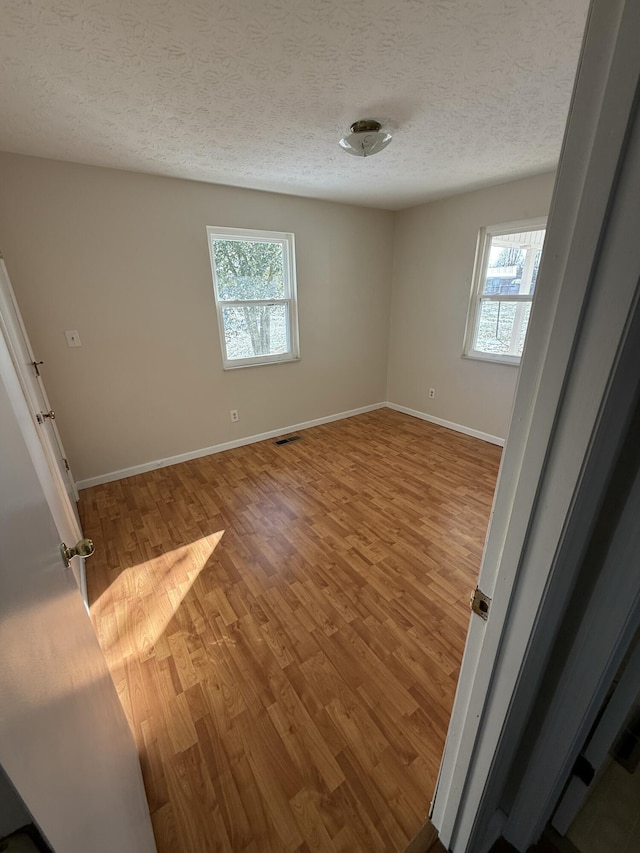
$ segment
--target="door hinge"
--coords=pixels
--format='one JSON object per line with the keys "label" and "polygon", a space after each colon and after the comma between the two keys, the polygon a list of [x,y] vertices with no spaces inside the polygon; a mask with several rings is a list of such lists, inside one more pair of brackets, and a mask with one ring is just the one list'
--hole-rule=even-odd
{"label": "door hinge", "polygon": [[67,459],[63,457],[62,460],[63,463],[67,472],[71,471]]}
{"label": "door hinge", "polygon": [[582,755],[580,755],[576,758],[576,762],[573,766],[572,774],[588,787],[593,782],[593,778],[596,774],[595,768],[592,766],[591,762]]}
{"label": "door hinge", "polygon": [[491,601],[491,599],[487,596],[477,587],[471,596],[470,605],[472,611],[486,621],[488,618]]}
{"label": "door hinge", "polygon": [[595,775],[595,769],[582,753],[577,758],[573,768],[572,773],[575,776],[587,787],[591,784]]}

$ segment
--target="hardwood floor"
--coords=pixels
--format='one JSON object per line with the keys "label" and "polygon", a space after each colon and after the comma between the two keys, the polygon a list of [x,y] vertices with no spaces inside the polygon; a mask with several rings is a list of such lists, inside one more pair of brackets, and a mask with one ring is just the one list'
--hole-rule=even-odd
{"label": "hardwood floor", "polygon": [[267,441],[82,491],[80,507],[85,534],[96,541],[96,554],[86,563],[92,616],[138,746],[159,853],[205,853],[209,851],[402,851],[426,821],[456,685],[469,616],[468,600],[476,579],[500,457],[499,448],[390,410],[384,409],[301,432],[301,441],[281,446]]}

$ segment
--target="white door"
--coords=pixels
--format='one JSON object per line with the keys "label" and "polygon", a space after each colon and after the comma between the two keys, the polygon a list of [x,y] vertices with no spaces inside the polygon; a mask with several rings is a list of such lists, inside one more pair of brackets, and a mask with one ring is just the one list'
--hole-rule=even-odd
{"label": "white door", "polygon": [[[5,263],[0,254],[0,334],[3,336],[32,419],[37,428],[38,437],[42,447],[46,464],[49,470],[47,490],[50,506],[60,535],[65,539],[77,541],[82,535],[76,504],[78,496],[62,442],[55,420],[55,413],[51,408],[42,377],[43,363],[35,356],[22,319]],[[74,565],[74,576],[84,595],[84,576],[79,567]]]}
{"label": "white door", "polygon": [[55,853],[153,853],[155,846],[135,745],[95,634],[70,569],[64,567],[60,551],[60,538],[32,457],[35,430],[24,401],[11,386],[7,351],[0,341],[0,577],[0,762]]}

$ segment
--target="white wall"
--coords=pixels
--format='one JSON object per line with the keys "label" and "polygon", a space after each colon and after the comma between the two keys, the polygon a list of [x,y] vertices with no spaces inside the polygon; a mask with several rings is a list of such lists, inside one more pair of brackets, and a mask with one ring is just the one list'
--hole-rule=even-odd
{"label": "white wall", "polygon": [[[37,356],[45,361],[44,377],[76,478],[81,480],[387,400],[500,438],[506,435],[518,370],[511,366],[461,358],[478,229],[483,225],[547,215],[553,183],[552,173],[447,198],[398,213],[0,153],[0,244]],[[223,372],[205,231],[207,224],[295,232],[296,238],[301,348],[300,362]],[[67,348],[64,329],[79,329],[83,347]],[[239,409],[240,422],[231,425],[229,409]],[[428,388],[436,388],[436,399],[428,400]]]}
{"label": "white wall", "polygon": [[[393,239],[393,213],[365,208],[26,157],[4,154],[0,155],[0,244],[37,356],[45,362],[43,374],[76,478],[83,479],[385,400]],[[300,362],[223,372],[205,231],[206,224],[296,232],[301,358]],[[68,349],[63,330],[78,329],[83,347]],[[240,423],[230,424],[229,409],[239,409]]]}
{"label": "white wall", "polygon": [[[399,212],[396,219],[396,227],[388,374],[387,399],[394,403],[501,438],[507,433],[518,371],[517,367],[462,358],[465,327],[469,303],[478,231],[483,226],[548,215],[555,175],[547,174],[455,196]],[[435,400],[428,398],[428,388],[436,388]]]}

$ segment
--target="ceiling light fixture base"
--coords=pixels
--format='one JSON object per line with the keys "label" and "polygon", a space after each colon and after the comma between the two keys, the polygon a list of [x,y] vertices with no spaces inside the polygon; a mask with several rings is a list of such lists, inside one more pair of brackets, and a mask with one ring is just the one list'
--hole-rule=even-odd
{"label": "ceiling light fixture base", "polygon": [[366,157],[377,153],[387,146],[392,140],[392,135],[386,131],[383,131],[381,123],[373,119],[361,119],[351,125],[351,133],[342,138],[339,143],[343,150],[355,156]]}

